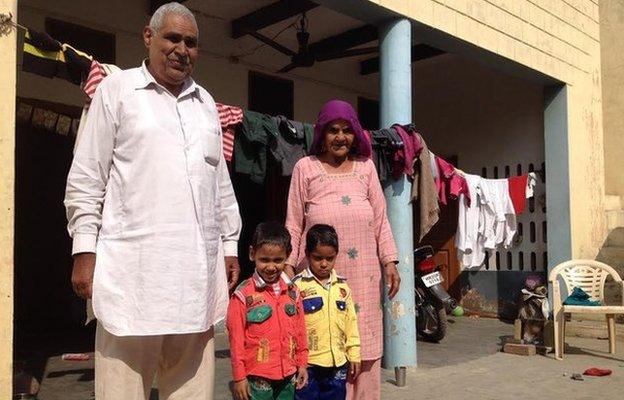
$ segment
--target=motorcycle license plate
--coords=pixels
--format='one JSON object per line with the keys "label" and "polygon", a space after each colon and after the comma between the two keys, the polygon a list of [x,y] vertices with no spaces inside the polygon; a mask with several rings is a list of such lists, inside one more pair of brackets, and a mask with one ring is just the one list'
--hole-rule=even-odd
{"label": "motorcycle license plate", "polygon": [[442,280],[442,276],[438,271],[422,276],[421,280],[422,279],[426,287],[430,287],[434,285],[442,283],[443,279]]}

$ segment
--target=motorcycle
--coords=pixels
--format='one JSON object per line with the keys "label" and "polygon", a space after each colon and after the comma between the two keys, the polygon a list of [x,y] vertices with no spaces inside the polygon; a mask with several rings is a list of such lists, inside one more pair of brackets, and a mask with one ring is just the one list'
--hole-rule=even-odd
{"label": "motorcycle", "polygon": [[446,334],[447,326],[447,312],[451,312],[457,305],[456,301],[448,294],[442,285],[443,278],[440,272],[441,268],[437,266],[433,258],[435,252],[431,246],[423,246],[414,250],[415,272],[415,299],[417,315],[416,324],[418,335],[425,340],[434,342],[438,342],[443,339]]}

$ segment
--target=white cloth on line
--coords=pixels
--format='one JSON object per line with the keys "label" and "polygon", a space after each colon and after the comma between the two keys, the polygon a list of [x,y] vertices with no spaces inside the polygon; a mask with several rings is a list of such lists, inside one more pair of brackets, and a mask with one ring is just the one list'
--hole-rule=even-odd
{"label": "white cloth on line", "polygon": [[469,203],[463,193],[459,198],[458,222],[455,243],[458,250],[458,257],[462,268],[467,268],[480,267],[483,263],[485,259],[484,239],[483,234],[480,229],[480,215],[482,208],[487,206],[484,198],[481,194],[481,184],[482,178],[476,175],[464,174],[467,184],[471,201]]}
{"label": "white cloth on line", "polygon": [[498,245],[503,244],[505,248],[510,248],[517,229],[517,225],[515,212],[512,201],[509,194],[509,183],[507,179],[482,179],[481,184],[481,193],[484,197],[485,207],[482,207],[482,212],[480,221],[481,229],[485,238],[484,245],[487,250],[495,250]]}
{"label": "white cloth on line", "polygon": [[97,90],[90,107],[68,178],[65,203],[69,220],[68,229],[73,239],[73,254],[92,251],[97,254],[93,290],[93,304],[95,315],[107,331],[117,336],[138,335],[181,334],[205,331],[224,317],[228,299],[226,275],[220,251],[220,245],[225,256],[236,256],[241,220],[222,150],[220,125],[214,99],[189,77],[179,97],[174,96],[157,83],[144,65],[140,68],[122,71],[104,79]]}
{"label": "white cloth on line", "polygon": [[528,175],[526,190],[526,198],[530,198],[534,196],[534,189],[536,185],[537,181],[537,177],[535,172],[530,172]]}

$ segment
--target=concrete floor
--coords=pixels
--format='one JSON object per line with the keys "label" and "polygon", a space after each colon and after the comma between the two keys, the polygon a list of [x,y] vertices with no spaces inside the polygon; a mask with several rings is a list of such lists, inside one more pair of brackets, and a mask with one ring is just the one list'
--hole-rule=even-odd
{"label": "concrete floor", "polygon": [[[521,397],[568,399],[612,399],[621,398],[621,389],[624,385],[624,342],[618,341],[618,353],[614,356],[608,355],[608,342],[603,340],[573,337],[567,337],[567,351],[564,361],[557,361],[551,356],[539,356],[525,357],[500,353],[501,341],[513,334],[513,326],[491,319],[472,319],[463,317],[450,320],[448,337],[440,344],[418,342],[419,367],[407,370],[407,387],[399,388],[393,384],[394,374],[393,370],[383,371],[382,399],[446,399],[517,399]],[[93,400],[93,362],[68,362],[52,356],[46,365],[39,400]],[[222,334],[216,337],[216,387],[215,400],[230,400],[230,368],[226,337]],[[585,369],[593,366],[612,369],[613,375],[599,378],[585,377],[585,381],[574,381],[570,379],[571,373],[582,373]],[[152,399],[157,399],[155,392]]]}

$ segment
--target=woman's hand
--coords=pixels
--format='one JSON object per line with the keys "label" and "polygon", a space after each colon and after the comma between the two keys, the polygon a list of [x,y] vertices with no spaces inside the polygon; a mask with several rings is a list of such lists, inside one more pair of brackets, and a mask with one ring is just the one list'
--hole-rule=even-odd
{"label": "woman's hand", "polygon": [[249,400],[251,396],[250,393],[248,380],[246,378],[239,381],[235,381],[233,390],[235,399],[240,400]]}
{"label": "woman's hand", "polygon": [[390,262],[384,265],[384,278],[385,284],[388,288],[388,296],[391,300],[397,293],[399,289],[401,280],[398,270],[396,266],[396,262]]}
{"label": "woman's hand", "polygon": [[353,383],[360,373],[361,369],[361,363],[359,362],[350,362],[349,365],[349,372],[348,376],[351,382],[352,381]]}
{"label": "woman's hand", "polygon": [[306,386],[308,382],[308,375],[307,366],[300,366],[302,367],[298,367],[296,379],[296,389],[299,390]]}

